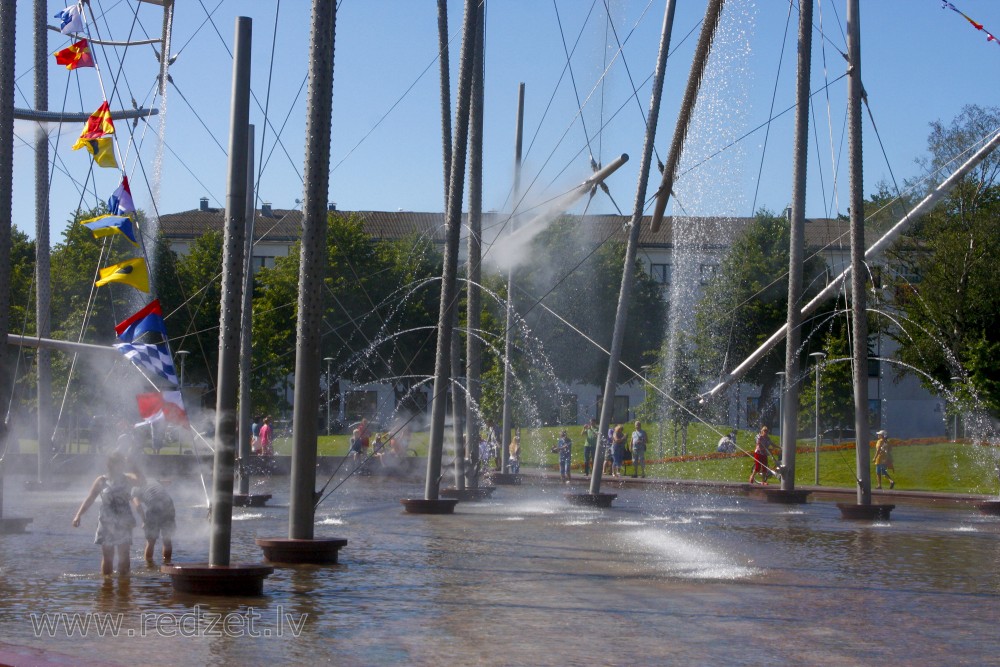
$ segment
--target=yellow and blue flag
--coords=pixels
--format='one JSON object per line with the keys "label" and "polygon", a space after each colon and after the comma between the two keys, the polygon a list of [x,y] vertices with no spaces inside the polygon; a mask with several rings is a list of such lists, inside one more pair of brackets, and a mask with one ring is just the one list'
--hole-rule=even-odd
{"label": "yellow and blue flag", "polygon": [[116,234],[120,234],[126,237],[134,246],[139,246],[134,231],[133,222],[129,217],[117,215],[103,215],[94,218],[81,221],[81,224],[91,230],[95,238],[100,238]]}

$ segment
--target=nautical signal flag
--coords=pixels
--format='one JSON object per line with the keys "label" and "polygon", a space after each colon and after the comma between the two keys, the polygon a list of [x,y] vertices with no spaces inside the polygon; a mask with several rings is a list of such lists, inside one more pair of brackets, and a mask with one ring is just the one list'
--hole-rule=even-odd
{"label": "nautical signal flag", "polygon": [[164,344],[143,344],[118,343],[111,345],[139,368],[155,373],[175,385],[179,385],[179,381],[176,375],[168,346]]}
{"label": "nautical signal flag", "polygon": [[85,220],[80,223],[91,230],[95,238],[100,238],[115,234],[120,234],[126,237],[133,245],[138,246],[134,230],[132,221],[129,217],[116,215],[103,215],[95,218]]}
{"label": "nautical signal flag", "polygon": [[87,40],[83,39],[75,43],[68,47],[54,53],[56,64],[65,65],[67,69],[71,70],[82,67],[94,67],[95,65]]}
{"label": "nautical signal flag", "polygon": [[112,168],[117,168],[118,166],[114,152],[113,137],[108,136],[97,139],[80,140],[73,146],[74,150],[83,145],[93,157],[96,164],[101,167]]}
{"label": "nautical signal flag", "polygon": [[104,101],[98,109],[90,115],[80,136],[73,148],[75,150],[83,146],[83,142],[90,139],[97,139],[114,133],[115,131],[108,102]]}
{"label": "nautical signal flag", "polygon": [[149,392],[136,395],[138,411],[143,420],[139,425],[151,424],[160,420],[186,427],[189,423],[184,406],[181,391],[165,391],[163,392]]}
{"label": "nautical signal flag", "polygon": [[110,213],[117,215],[127,215],[135,212],[135,208],[130,191],[127,176],[123,175],[122,182],[108,200],[108,209]]}
{"label": "nautical signal flag", "polygon": [[158,299],[154,299],[142,309],[115,326],[115,331],[118,339],[126,343],[131,343],[136,338],[145,333],[155,332],[167,335],[165,324],[163,319],[161,305]]}
{"label": "nautical signal flag", "polygon": [[94,284],[99,287],[114,282],[119,282],[130,286],[146,293],[150,292],[147,266],[143,258],[137,257],[103,268],[99,270],[100,279]]}
{"label": "nautical signal flag", "polygon": [[53,16],[60,20],[60,33],[68,35],[74,33],[79,33],[84,31],[83,17],[82,13],[81,2],[67,7]]}

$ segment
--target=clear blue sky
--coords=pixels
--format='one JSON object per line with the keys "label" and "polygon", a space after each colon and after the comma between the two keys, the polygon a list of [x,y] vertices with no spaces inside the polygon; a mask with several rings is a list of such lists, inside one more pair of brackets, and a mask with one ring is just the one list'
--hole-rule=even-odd
{"label": "clear blue sky", "polygon": [[[540,202],[587,178],[589,165],[585,126],[594,156],[605,163],[624,151],[633,159],[608,182],[620,210],[632,211],[653,69],[665,3],[628,0],[611,1],[612,24],[625,47],[600,86],[600,73],[618,49],[602,2],[513,0],[489,4],[487,23],[484,207],[509,209],[517,84],[526,82],[524,183],[528,201]],[[173,35],[175,60],[165,115],[137,129],[139,165],[134,146],[126,167],[137,205],[150,213],[159,182],[158,211],[168,213],[196,208],[201,197],[224,206],[234,17],[240,13],[253,17],[253,121],[265,155],[257,199],[290,209],[300,200],[310,3],[304,0],[262,1],[205,0],[178,3]],[[407,0],[341,0],[337,23],[330,200],[344,210],[440,211],[443,207],[436,3]],[[862,76],[889,165],[899,182],[920,174],[914,160],[925,154],[929,121],[952,119],[965,104],[1000,105],[1000,48],[937,0],[870,0],[862,3]],[[790,5],[783,0],[729,0],[683,167],[767,120],[773,93],[775,113],[789,108],[794,97],[796,10],[783,37]],[[781,211],[790,199],[792,113],[773,122],[766,143],[763,129],[678,182],[678,198],[691,213],[749,215],[754,204]],[[847,192],[844,127],[846,78],[814,98],[815,138],[810,145],[807,215],[815,217],[846,212]],[[57,167],[51,194],[52,241],[57,242],[73,209],[106,199],[119,182],[114,170],[98,169],[81,195],[91,159],[69,149],[81,128],[73,123],[58,136]],[[665,161],[705,2],[679,0],[656,143],[659,156]],[[126,63],[111,105],[151,102],[158,67],[150,46],[96,51],[109,97],[122,55]],[[813,89],[843,75],[845,1],[816,0],[816,29],[822,16],[824,37],[814,34]],[[102,38],[118,40],[159,36],[162,12],[156,5],[142,4],[135,22],[135,1],[92,0]],[[101,102],[101,91],[95,69],[68,71],[49,61],[49,108],[92,112]],[[33,236],[34,219],[33,127],[16,123],[14,223]],[[31,2],[17,3],[17,107],[33,106]],[[865,126],[865,192],[870,193],[890,172],[866,115]],[[959,0],[954,4],[990,29],[1000,33],[1000,4],[992,0]],[[454,105],[463,3],[449,1]],[[164,122],[166,141],[160,181],[155,175],[156,134]],[[590,212],[614,212],[612,201],[602,195],[594,199]],[[60,34],[48,32],[49,52],[69,44]],[[573,86],[566,65],[563,38],[572,53]],[[49,1],[50,16],[69,3]],[[126,123],[118,123],[119,138],[128,138]],[[632,98],[630,78],[638,88],[638,102]],[[265,104],[272,127],[263,128]],[[586,105],[578,115],[577,95]]]}

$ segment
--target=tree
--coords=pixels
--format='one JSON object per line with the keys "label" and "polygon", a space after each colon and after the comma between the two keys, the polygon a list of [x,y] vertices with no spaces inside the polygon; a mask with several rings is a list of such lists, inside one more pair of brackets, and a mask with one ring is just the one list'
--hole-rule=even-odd
{"label": "tree", "polygon": [[[762,209],[755,218],[735,240],[718,270],[710,280],[695,310],[695,353],[701,377],[710,380],[729,370],[748,356],[787,321],[787,276],[790,227],[787,219]],[[784,345],[779,345],[748,371],[742,380],[762,386],[761,396],[770,396],[777,382],[777,372],[785,369]],[[804,304],[826,285],[821,279],[827,271],[825,260],[817,254],[806,259],[803,269]],[[811,341],[810,333],[817,320],[814,318],[803,324],[802,341]],[[807,343],[802,350],[804,356],[819,343]],[[769,415],[761,415],[765,421],[770,421]]]}
{"label": "tree", "polygon": [[[888,278],[894,288],[894,306],[902,315],[902,325],[890,333],[899,345],[898,359],[929,374],[920,378],[926,388],[934,393],[952,385],[951,376],[966,377],[972,394],[979,396],[981,406],[993,414],[1000,414],[1000,272],[995,268],[1000,249],[1000,156],[992,155],[970,173],[939,205],[913,228],[908,239],[887,255],[894,270]],[[1000,108],[968,106],[948,125],[932,122],[928,143],[929,156],[922,162],[930,168],[954,168],[953,158],[981,138],[992,133],[1000,122]]]}

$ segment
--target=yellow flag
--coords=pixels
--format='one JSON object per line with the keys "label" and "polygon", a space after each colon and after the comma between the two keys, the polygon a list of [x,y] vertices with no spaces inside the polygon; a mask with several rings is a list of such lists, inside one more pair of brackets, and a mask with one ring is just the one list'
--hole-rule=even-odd
{"label": "yellow flag", "polygon": [[147,266],[143,258],[138,257],[109,266],[99,270],[100,278],[95,284],[99,287],[112,282],[118,282],[126,284],[144,292],[150,292]]}
{"label": "yellow flag", "polygon": [[96,139],[81,140],[74,146],[74,150],[80,147],[85,147],[92,155],[98,166],[102,167],[117,168],[118,166],[114,152],[112,136],[108,136]]}

